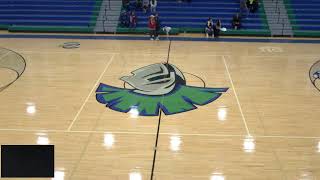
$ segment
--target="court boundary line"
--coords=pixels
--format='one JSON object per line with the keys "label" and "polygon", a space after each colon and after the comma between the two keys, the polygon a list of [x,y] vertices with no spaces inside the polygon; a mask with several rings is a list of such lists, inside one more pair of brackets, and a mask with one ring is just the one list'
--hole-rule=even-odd
{"label": "court boundary line", "polygon": [[[243,38],[235,37],[231,38],[221,37],[217,39],[209,39],[202,37],[187,37],[175,36],[171,36],[169,39],[177,41],[198,42],[208,42],[223,43],[227,42],[232,43],[266,43],[297,44],[320,44],[320,39],[287,39],[283,38],[281,39],[259,38]],[[81,35],[77,35],[55,34],[0,34],[0,38],[7,39],[16,39],[20,38],[25,39],[69,39],[92,40],[123,40],[128,41],[132,40],[137,41],[149,41],[149,37],[145,36],[111,36]],[[167,40],[165,37],[160,37],[160,40],[164,41]]]}
{"label": "court boundary line", "polygon": [[[69,54],[73,54],[86,53],[90,54],[107,55],[118,55],[122,53],[118,52],[99,52],[89,51],[85,52],[75,51],[66,52],[60,51],[55,51],[45,52],[35,51],[21,50],[17,49],[16,51],[19,51],[19,53],[23,53],[30,54],[34,53],[37,54],[62,54],[64,53]],[[301,57],[301,58],[306,57],[310,58],[315,57],[317,58],[319,56],[315,54],[313,55],[306,55],[308,54],[302,55],[298,55],[300,54],[295,55],[291,55],[289,54],[285,55],[281,55],[281,53],[277,54],[273,53],[268,54],[264,55],[236,55],[239,57]],[[196,56],[210,56],[214,57],[229,56],[234,56],[231,54],[226,53],[224,54],[200,54]],[[144,55],[156,55],[154,56],[166,55],[166,53],[144,53]],[[186,54],[182,53],[176,53],[172,56],[187,56]],[[131,55],[139,55],[139,53],[132,52]]]}
{"label": "court boundary line", "polygon": [[[148,135],[154,135],[154,132],[139,132],[131,131],[133,132],[127,131],[122,131],[102,130],[74,130],[70,131],[64,130],[45,130],[25,129],[0,129],[0,131],[6,131],[27,132],[48,133],[90,133],[101,134],[108,133],[117,134],[121,134]],[[319,139],[320,141],[320,136],[309,136],[279,135],[252,135],[253,137],[258,138],[273,138],[294,139]],[[181,136],[192,136],[213,137],[241,137],[245,138],[248,136],[245,134],[207,134],[187,133],[180,133],[177,135]],[[159,135],[176,135],[178,134],[176,133],[159,133]]]}
{"label": "court boundary line", "polygon": [[83,52],[79,51],[55,51],[43,52],[39,51],[25,50],[21,50],[17,49],[16,51],[19,51],[21,53],[27,53],[44,54],[61,54],[59,53],[64,54],[62,53],[69,54],[75,54],[86,53],[91,54],[106,55],[110,55],[119,54],[121,53],[113,52],[101,52],[87,51]]}
{"label": "court boundary line", "polygon": [[[116,54],[117,55],[121,54],[121,52],[106,52],[100,51],[102,52],[96,51],[98,52],[91,51],[93,52],[89,51],[84,52],[78,51],[72,51],[68,52],[60,51],[54,51],[46,52],[27,50],[22,50],[16,49],[21,53],[27,53],[32,54],[30,53],[41,54],[64,54],[62,53],[71,54],[86,53],[90,54],[107,55],[112,55]],[[216,57],[225,56],[229,56],[232,54],[228,54],[227,53],[223,54],[200,54],[195,56],[218,56]],[[143,56],[148,55],[154,55],[158,56],[163,55],[167,55],[167,53],[149,53],[147,52],[143,54]],[[189,56],[184,53],[176,53],[172,56]],[[142,55],[139,53],[135,52],[131,52],[131,55]]]}
{"label": "court boundary line", "polygon": [[103,76],[113,61],[114,60],[115,54],[113,54],[109,60],[109,61],[106,65],[103,71],[100,75],[99,77],[92,88],[90,92],[86,98],[82,105],[78,111],[70,125],[68,127],[67,131],[70,131],[72,127],[78,118],[84,107],[88,101],[90,97],[101,80]]}
{"label": "court boundary line", "polygon": [[222,56],[223,61],[228,75],[232,88],[233,91],[236,99],[239,110],[244,124],[246,131],[248,136],[251,136],[246,120],[246,119],[243,112],[242,107],[239,100],[238,95],[235,88],[231,75],[229,71],[229,70],[226,60],[225,56]]}

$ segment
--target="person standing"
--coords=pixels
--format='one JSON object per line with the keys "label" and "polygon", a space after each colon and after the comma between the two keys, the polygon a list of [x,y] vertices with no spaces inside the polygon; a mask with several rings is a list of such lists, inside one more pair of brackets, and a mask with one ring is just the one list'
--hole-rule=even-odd
{"label": "person standing", "polygon": [[206,36],[207,38],[212,37],[213,33],[213,22],[211,17],[210,16],[206,24],[205,30]]}
{"label": "person standing", "polygon": [[151,15],[150,14],[148,26],[150,31],[150,40],[154,40],[154,39],[156,36],[156,25],[155,16]]}
{"label": "person standing", "polygon": [[156,40],[159,40],[159,35],[161,28],[161,22],[159,16],[159,15],[157,12],[155,15],[156,29]]}
{"label": "person standing", "polygon": [[157,2],[157,0],[151,0],[150,3],[151,12],[154,13],[156,12]]}
{"label": "person standing", "polygon": [[215,38],[219,38],[220,33],[222,24],[221,25],[221,21],[222,20],[218,19],[216,25],[214,27],[214,36]]}

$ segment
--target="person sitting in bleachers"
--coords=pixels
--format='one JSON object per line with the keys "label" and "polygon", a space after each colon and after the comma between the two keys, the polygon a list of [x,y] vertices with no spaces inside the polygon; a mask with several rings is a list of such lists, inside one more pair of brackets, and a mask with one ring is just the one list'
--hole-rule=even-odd
{"label": "person sitting in bleachers", "polygon": [[259,1],[257,0],[247,0],[246,5],[247,3],[247,6],[251,13],[254,13],[258,10],[259,6]]}
{"label": "person sitting in bleachers", "polygon": [[208,22],[207,20],[205,30],[206,36],[207,38],[212,37],[214,29],[213,30],[214,26],[213,28],[214,24],[213,26],[213,21],[211,17],[209,17]]}
{"label": "person sitting in bleachers", "polygon": [[142,4],[143,6],[142,1],[143,0],[136,0],[136,8],[137,10],[141,10],[142,8]]}
{"label": "person sitting in bleachers", "polygon": [[122,0],[122,5],[125,10],[129,10],[130,2],[130,0]]}
{"label": "person sitting in bleachers", "polygon": [[137,22],[137,16],[136,16],[134,11],[133,10],[130,14],[129,21],[130,19],[130,26],[128,27],[132,28],[136,28]]}
{"label": "person sitting in bleachers", "polygon": [[123,10],[120,15],[120,23],[122,27],[129,27],[129,17],[128,12],[127,12],[124,10]]}
{"label": "person sitting in bleachers", "polygon": [[241,28],[241,18],[238,13],[237,14],[233,16],[232,25],[233,29],[237,30]]}
{"label": "person sitting in bleachers", "polygon": [[146,13],[147,13],[149,6],[149,0],[143,0],[143,12]]}
{"label": "person sitting in bleachers", "polygon": [[157,4],[157,0],[150,0],[150,8],[152,13],[155,13],[156,12]]}

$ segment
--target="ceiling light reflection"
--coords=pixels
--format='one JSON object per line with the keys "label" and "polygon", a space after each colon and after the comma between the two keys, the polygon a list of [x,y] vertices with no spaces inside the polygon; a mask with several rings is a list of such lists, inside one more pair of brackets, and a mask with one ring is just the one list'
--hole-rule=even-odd
{"label": "ceiling light reflection", "polygon": [[313,176],[311,172],[302,172],[300,175],[299,180],[314,180]]}
{"label": "ceiling light reflection", "polygon": [[54,174],[54,178],[51,178],[51,180],[64,180],[65,172],[63,171],[55,171]]}
{"label": "ceiling light reflection", "polygon": [[174,135],[170,137],[170,148],[172,151],[176,151],[175,152],[180,150],[180,147],[182,142],[181,137],[177,135]]}
{"label": "ceiling light reflection", "polygon": [[115,140],[114,135],[110,133],[105,133],[104,136],[104,145],[107,149],[111,149],[113,147]]}
{"label": "ceiling light reflection", "polygon": [[26,112],[31,115],[32,115],[36,113],[36,107],[34,103],[27,103],[27,105]]}
{"label": "ceiling light reflection", "polygon": [[218,110],[218,119],[221,121],[225,121],[227,116],[227,108],[225,107],[219,107]]}
{"label": "ceiling light reflection", "polygon": [[131,106],[129,113],[131,118],[138,118],[139,114],[138,107],[136,106]]}
{"label": "ceiling light reflection", "polygon": [[131,172],[129,175],[129,180],[142,180],[142,176],[140,172]]}
{"label": "ceiling light reflection", "polygon": [[42,145],[48,145],[50,143],[49,140],[48,135],[45,133],[37,133],[38,137],[37,140],[37,144]]}
{"label": "ceiling light reflection", "polygon": [[319,140],[317,147],[317,151],[320,152],[320,142]]}
{"label": "ceiling light reflection", "polygon": [[222,173],[213,173],[210,178],[210,180],[225,180],[225,175],[224,177]]}
{"label": "ceiling light reflection", "polygon": [[245,138],[243,144],[243,149],[245,152],[249,152],[250,153],[255,151],[255,141],[253,137],[251,136],[249,136]]}

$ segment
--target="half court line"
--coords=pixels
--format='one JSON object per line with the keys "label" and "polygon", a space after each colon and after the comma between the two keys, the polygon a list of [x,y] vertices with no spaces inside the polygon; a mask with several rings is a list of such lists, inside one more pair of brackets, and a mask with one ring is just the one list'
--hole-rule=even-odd
{"label": "half court line", "polygon": [[115,56],[115,55],[114,53],[105,67],[103,71],[100,75],[96,82],[92,88],[90,92],[83,103],[79,110],[75,116],[73,120],[69,126],[67,130],[68,131],[70,131],[73,125],[76,121],[78,117],[82,111],[85,105],[94,91],[97,86],[101,80],[106,71],[109,67],[111,63],[112,63]]}
{"label": "half court line", "polygon": [[[158,144],[159,137],[160,131],[161,119],[162,111],[163,110],[159,109],[160,113],[159,111],[159,116],[158,123],[157,127],[156,140],[154,148],[153,162],[152,165],[150,180],[153,180],[154,176],[154,172],[156,163],[156,159]],[[171,48],[172,41],[170,39],[169,44],[167,55],[167,58],[166,63],[168,69],[168,67],[170,58]],[[164,98],[163,94],[162,96],[161,100],[161,104],[163,104]]]}
{"label": "half court line", "polygon": [[235,97],[239,108],[240,113],[242,117],[243,122],[248,136],[251,136],[250,133],[245,117],[240,103],[235,87],[230,73],[229,70],[225,57],[226,56],[222,56],[225,67],[230,81]]}

